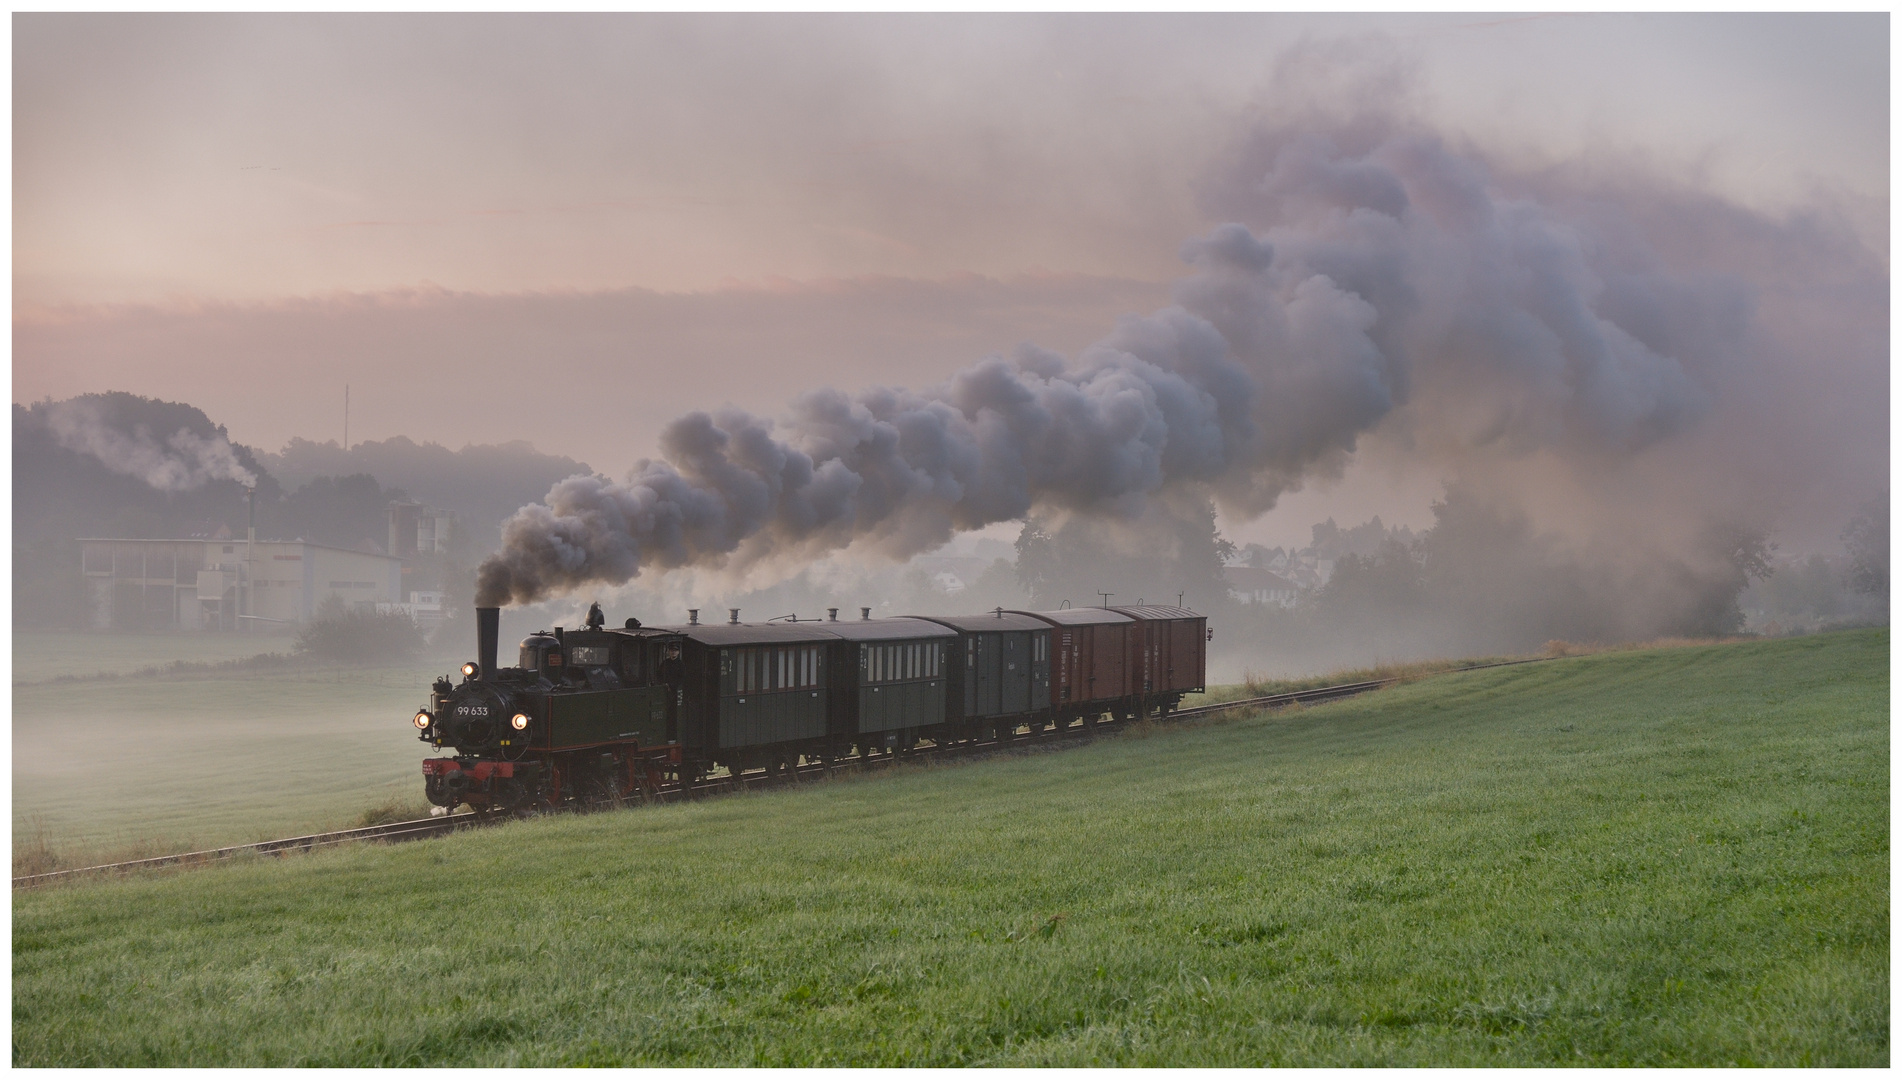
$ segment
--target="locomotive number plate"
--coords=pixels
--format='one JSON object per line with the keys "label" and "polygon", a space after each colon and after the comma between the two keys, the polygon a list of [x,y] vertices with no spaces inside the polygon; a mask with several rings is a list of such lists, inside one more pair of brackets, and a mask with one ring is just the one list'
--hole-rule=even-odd
{"label": "locomotive number plate", "polygon": [[461,705],[456,707],[455,714],[459,716],[488,716],[490,712],[489,707],[485,705]]}

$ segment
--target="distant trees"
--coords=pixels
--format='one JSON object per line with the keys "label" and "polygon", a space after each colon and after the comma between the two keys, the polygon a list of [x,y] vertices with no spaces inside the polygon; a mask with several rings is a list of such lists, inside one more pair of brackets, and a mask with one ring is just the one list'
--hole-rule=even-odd
{"label": "distant trees", "polygon": [[1156,500],[1136,519],[1074,516],[1055,528],[1039,517],[1027,519],[1017,541],[1016,577],[1035,608],[1056,608],[1067,599],[1074,607],[1101,604],[1101,591],[1111,592],[1111,604],[1176,604],[1178,596],[1195,609],[1207,612],[1227,602],[1227,588],[1221,570],[1237,551],[1216,529],[1213,505],[1205,500],[1171,504]]}
{"label": "distant trees", "polygon": [[[64,446],[54,423],[55,409],[79,407],[100,430],[149,446],[166,448],[181,432],[203,441],[223,439],[226,431],[194,406],[114,392],[13,406],[13,614],[15,626],[75,628],[86,625],[86,594],[79,567],[79,537],[167,538],[211,534],[221,527],[242,536],[247,512],[245,488],[235,479],[211,479],[177,490],[162,490],[142,477],[108,467],[99,456]],[[255,476],[259,501],[264,504],[279,497],[278,483],[263,470],[249,447],[231,446],[236,462]]]}
{"label": "distant trees", "polygon": [[362,548],[369,540],[379,552],[384,552],[388,540],[389,502],[406,497],[400,489],[382,487],[372,475],[362,473],[340,477],[320,476],[309,480],[261,515],[261,535],[296,538],[337,547]]}
{"label": "distant trees", "polygon": [[1840,536],[1850,557],[1849,584],[1859,593],[1886,597],[1889,590],[1889,496],[1885,493],[1865,504]]}
{"label": "distant trees", "polygon": [[[468,588],[460,582],[499,539],[499,523],[519,507],[539,499],[561,478],[590,471],[581,461],[537,452],[530,444],[472,445],[456,450],[399,437],[349,447],[293,438],[279,455],[228,443],[225,429],[193,405],[113,392],[13,406],[14,614],[16,626],[77,627],[86,623],[86,593],[78,569],[80,537],[179,538],[243,535],[252,506],[232,469],[191,475],[183,482],[163,474],[167,457],[215,442],[227,461],[255,478],[255,521],[260,539],[296,539],[349,548],[388,546],[388,502],[411,496],[458,515],[447,550],[418,554],[405,581],[409,589],[448,591],[455,610],[466,613]],[[72,449],[74,415],[84,415],[94,453]],[[127,470],[136,460],[159,466],[160,472]]]}
{"label": "distant trees", "polygon": [[1673,636],[1713,636],[1739,632],[1745,623],[1737,598],[1748,585],[1769,577],[1772,547],[1760,531],[1733,524],[1712,524],[1692,550],[1671,552],[1643,547],[1642,540],[1622,547],[1585,547],[1540,530],[1513,504],[1457,483],[1433,507],[1434,525],[1417,534],[1363,525],[1316,527],[1316,541],[1338,550],[1377,541],[1372,551],[1349,551],[1334,558],[1332,576],[1291,610],[1243,605],[1230,613],[1231,633],[1217,635],[1218,647],[1240,651],[1244,664],[1309,666],[1384,657],[1473,655],[1532,650],[1552,639],[1611,642]]}
{"label": "distant trees", "polygon": [[425,636],[408,615],[397,612],[383,614],[375,611],[348,607],[334,594],[320,604],[316,616],[297,636],[294,647],[296,654],[333,662],[362,665],[390,665],[414,660],[426,646]]}

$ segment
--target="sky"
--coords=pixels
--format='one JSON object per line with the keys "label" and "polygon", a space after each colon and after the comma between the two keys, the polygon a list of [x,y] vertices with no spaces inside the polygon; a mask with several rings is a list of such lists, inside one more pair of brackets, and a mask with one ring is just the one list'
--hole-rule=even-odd
{"label": "sky", "polygon": [[[1887,291],[1889,17],[1885,16],[1295,16],[15,15],[14,20],[14,401],[117,389],[200,405],[238,441],[272,451],[290,438],[341,439],[345,383],[351,385],[351,439],[404,436],[451,445],[523,439],[617,477],[656,450],[663,426],[681,413],[729,404],[770,418],[816,387],[925,386],[1028,342],[1072,357],[1130,316],[1167,307],[1186,274],[1184,243],[1227,221],[1221,187],[1255,129],[1303,108],[1343,109],[1362,99],[1471,151],[1499,173],[1566,187],[1689,193],[1780,227],[1821,221],[1829,267],[1855,261]],[[1405,415],[1366,437],[1333,477],[1321,470],[1264,511],[1226,514],[1229,536],[1288,544],[1323,516],[1423,524],[1451,460],[1386,435]],[[1837,456],[1884,448],[1828,498],[1789,499],[1776,525],[1807,540],[1831,535],[1850,488],[1886,484],[1887,382],[1860,353],[1833,385],[1847,401],[1883,390],[1874,414],[1819,397],[1813,416],[1848,417],[1862,440]],[[1798,328],[1811,309],[1770,300],[1766,320]]]}

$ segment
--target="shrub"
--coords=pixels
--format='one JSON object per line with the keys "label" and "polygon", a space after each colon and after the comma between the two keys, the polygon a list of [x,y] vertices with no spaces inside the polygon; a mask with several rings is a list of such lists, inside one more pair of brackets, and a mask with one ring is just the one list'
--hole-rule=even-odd
{"label": "shrub", "polygon": [[403,663],[414,659],[426,643],[425,635],[407,615],[395,612],[384,614],[368,611],[347,609],[339,602],[326,601],[320,608],[317,616],[298,636],[294,647],[297,653],[325,660],[355,664]]}

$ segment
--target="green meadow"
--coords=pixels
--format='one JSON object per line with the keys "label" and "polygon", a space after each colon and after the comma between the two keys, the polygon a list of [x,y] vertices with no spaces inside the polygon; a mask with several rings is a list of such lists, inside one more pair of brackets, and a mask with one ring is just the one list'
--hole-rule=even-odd
{"label": "green meadow", "polygon": [[1218,722],[1136,728],[1065,752],[1022,752],[684,804],[519,822],[430,841],[234,863],[16,893],[13,908],[13,1064],[92,1065],[1886,1065],[1889,1060],[1888,634],[1878,629],[1773,641],[1608,653],[1425,678],[1351,700]]}

